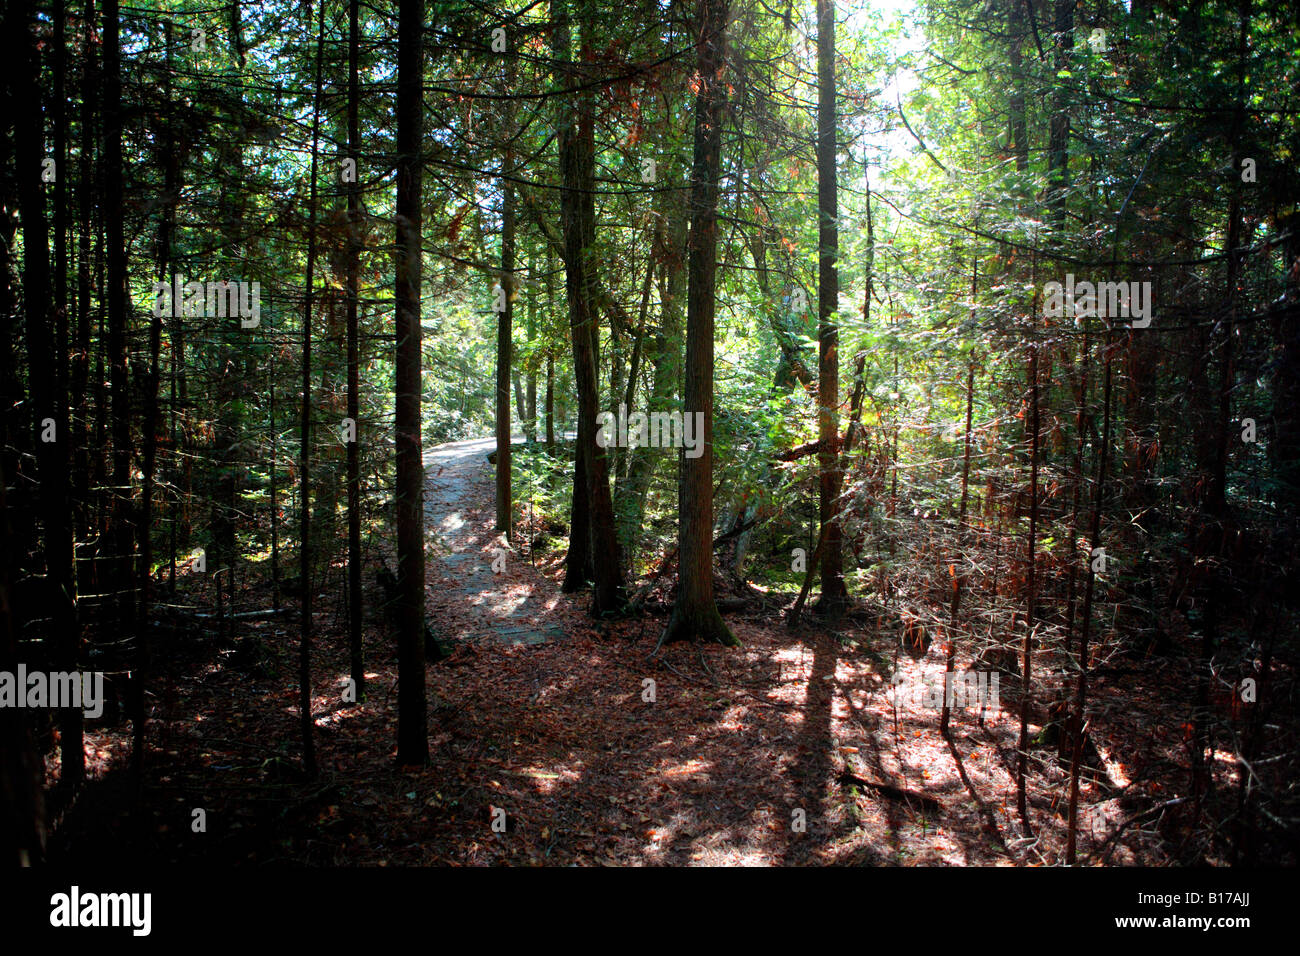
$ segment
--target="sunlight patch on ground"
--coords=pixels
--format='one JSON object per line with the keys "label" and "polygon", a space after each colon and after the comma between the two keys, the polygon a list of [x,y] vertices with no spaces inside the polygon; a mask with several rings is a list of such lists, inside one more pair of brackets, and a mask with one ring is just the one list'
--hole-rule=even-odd
{"label": "sunlight patch on ground", "polygon": [[734,731],[740,731],[745,729],[747,725],[746,717],[749,713],[749,708],[742,704],[729,706],[715,726],[719,729]]}
{"label": "sunlight patch on ground", "polygon": [[334,729],[341,725],[345,722],[362,716],[361,708],[355,705],[345,709],[336,711],[313,719],[314,726],[324,729]]}
{"label": "sunlight patch on ground", "polygon": [[694,777],[698,775],[707,776],[709,770],[712,766],[711,762],[696,758],[692,758],[675,766],[665,768],[661,767],[652,771],[655,775],[670,778]]}
{"label": "sunlight patch on ground", "polygon": [[1104,768],[1111,779],[1120,788],[1130,787],[1131,781],[1125,772],[1122,763],[1117,760],[1109,746],[1097,735],[1092,735],[1095,747],[1103,762]]}
{"label": "sunlight patch on ground", "polygon": [[497,618],[512,618],[518,610],[526,604],[529,596],[527,592],[516,597],[506,598],[496,594],[497,599],[494,603],[494,609],[493,616]]}
{"label": "sunlight patch on ground", "polygon": [[562,784],[578,782],[581,778],[580,774],[573,770],[557,770],[540,767],[528,766],[512,772],[517,776],[527,779],[534,785],[536,792],[543,795],[548,795],[560,788]]}

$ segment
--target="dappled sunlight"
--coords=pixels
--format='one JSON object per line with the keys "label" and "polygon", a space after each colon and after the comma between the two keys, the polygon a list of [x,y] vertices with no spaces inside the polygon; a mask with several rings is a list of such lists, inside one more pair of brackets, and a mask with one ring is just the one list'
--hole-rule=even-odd
{"label": "dappled sunlight", "polygon": [[95,860],[202,867],[443,866],[1291,866],[1300,854],[1300,591],[1300,47],[1291,3],[914,0],[325,4],[264,0],[207,5],[15,4],[6,9],[7,115],[0,472],[0,795],[11,859],[72,873]]}
{"label": "dappled sunlight", "polygon": [[702,775],[706,776],[710,765],[705,761],[698,758],[693,758],[683,763],[659,767],[652,771],[655,775],[669,779],[688,777],[698,777]]}

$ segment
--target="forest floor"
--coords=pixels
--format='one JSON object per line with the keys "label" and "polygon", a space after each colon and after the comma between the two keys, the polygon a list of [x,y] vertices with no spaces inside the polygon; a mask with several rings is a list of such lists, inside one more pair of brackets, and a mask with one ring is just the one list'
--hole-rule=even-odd
{"label": "forest floor", "polygon": [[[1052,747],[1034,749],[1027,796],[1035,836],[1025,838],[1016,809],[1015,758],[1019,721],[1009,687],[981,723],[975,711],[955,710],[949,739],[939,734],[939,711],[891,693],[891,677],[943,679],[941,642],[914,656],[899,654],[897,637],[853,616],[831,629],[809,614],[797,631],[783,625],[793,595],[771,594],[728,619],[743,648],[670,644],[654,653],[665,618],[656,614],[600,625],[586,614],[587,595],[561,595],[562,549],[539,564],[506,549],[493,524],[490,440],[437,447],[428,453],[428,617],[436,632],[456,645],[450,659],[427,667],[430,764],[415,771],[395,767],[396,658],[391,626],[374,607],[383,599],[367,574],[366,697],[359,705],[340,698],[349,673],[346,628],[338,587],[325,588],[317,607],[313,710],[319,775],[301,779],[296,682],[297,627],[292,614],[237,621],[227,629],[177,625],[153,646],[164,673],[150,687],[149,751],[143,810],[132,813],[129,722],[88,728],[89,782],[66,813],[57,812],[51,858],[360,865],[607,864],[972,864],[1001,865],[1058,862],[1063,855],[1068,775]],[[1121,821],[1169,797],[1167,779],[1180,780],[1177,701],[1098,678],[1093,689],[1100,770],[1082,785],[1080,858],[1090,861]],[[1105,847],[1105,863],[1164,863],[1156,835],[1134,827]],[[269,596],[243,594],[247,606],[269,606]]]}

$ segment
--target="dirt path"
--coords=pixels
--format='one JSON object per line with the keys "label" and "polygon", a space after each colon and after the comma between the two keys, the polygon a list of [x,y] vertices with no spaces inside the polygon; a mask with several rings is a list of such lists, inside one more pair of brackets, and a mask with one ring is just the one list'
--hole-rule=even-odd
{"label": "dirt path", "polygon": [[509,644],[539,644],[562,637],[563,628],[543,621],[557,597],[552,586],[506,543],[504,535],[493,530],[494,515],[490,505],[494,499],[493,470],[486,457],[496,448],[495,437],[449,443],[427,450],[424,457],[426,470],[425,525],[430,547],[427,571],[429,618],[444,640],[477,641],[487,637]]}

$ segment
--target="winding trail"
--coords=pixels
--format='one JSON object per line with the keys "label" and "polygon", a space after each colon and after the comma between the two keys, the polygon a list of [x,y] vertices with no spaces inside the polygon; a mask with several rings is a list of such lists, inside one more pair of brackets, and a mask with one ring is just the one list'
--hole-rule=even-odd
{"label": "winding trail", "polygon": [[494,501],[493,471],[486,458],[496,447],[495,437],[442,444],[426,450],[425,527],[427,541],[426,598],[431,622],[444,639],[474,642],[488,638],[508,644],[541,644],[564,636],[564,629],[544,619],[559,597],[554,587],[508,546],[503,535],[493,529],[495,515],[491,507],[484,509],[481,504]]}

